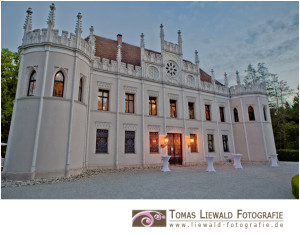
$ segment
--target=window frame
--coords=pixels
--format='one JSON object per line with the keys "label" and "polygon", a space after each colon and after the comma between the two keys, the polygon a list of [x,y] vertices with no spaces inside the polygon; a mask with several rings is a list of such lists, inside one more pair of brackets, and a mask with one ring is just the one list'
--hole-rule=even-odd
{"label": "window frame", "polygon": [[230,152],[229,147],[228,135],[222,135],[223,150],[223,151],[227,153],[228,152]]}
{"label": "window frame", "polygon": [[207,104],[205,104],[205,120],[210,121],[211,121],[211,117],[210,108],[211,105]]}
{"label": "window frame", "polygon": [[199,152],[198,147],[197,134],[191,133],[190,134],[190,139],[192,138],[194,139],[194,143],[190,143],[191,149],[191,153],[197,153]]}
{"label": "window frame", "polygon": [[225,122],[225,107],[221,106],[219,108],[220,118],[220,122]]}
{"label": "window frame", "polygon": [[[196,103],[192,102],[188,102],[189,117],[189,119],[190,119],[194,120],[195,118],[195,111],[194,104]],[[191,114],[192,111],[192,116]]]}
{"label": "window frame", "polygon": [[[125,93],[125,113],[134,113],[135,109],[134,105],[135,99],[135,94],[129,93]],[[132,107],[132,111],[131,112],[130,107]],[[132,106],[130,106],[130,103],[132,103]],[[132,99],[130,98],[131,96],[132,98]]]}
{"label": "window frame", "polygon": [[177,100],[171,99],[169,100],[170,104],[170,117],[173,118],[177,118]]}
{"label": "window frame", "polygon": [[[97,109],[101,111],[105,111],[109,111],[109,95],[110,91],[109,90],[101,89],[99,87],[98,92],[97,100],[98,102],[97,107],[98,107]],[[104,108],[103,110],[104,104],[103,100],[106,99],[107,99],[107,109],[105,110]],[[99,108],[99,99],[101,99],[101,108]],[[99,95],[100,92],[102,92],[102,95]],[[104,96],[104,93],[108,95],[106,96]]]}
{"label": "window frame", "polygon": [[248,113],[249,121],[255,121],[255,115],[254,108],[250,105],[248,108]]}
{"label": "window frame", "polygon": [[[208,148],[208,152],[215,152],[214,139],[214,135],[212,134],[207,134],[207,140]],[[210,147],[210,142],[212,147],[211,149]],[[212,138],[209,138],[210,137]]]}
{"label": "window frame", "polygon": [[[53,93],[52,95],[55,97],[59,97],[63,98],[64,96],[64,89],[65,77],[64,73],[60,70],[61,71],[56,72],[54,78]],[[56,85],[57,84],[62,84],[62,87],[61,96],[57,95],[56,92],[58,93],[58,89],[55,89]],[[58,74],[62,74],[63,79],[62,81],[58,80],[57,79],[58,75],[57,77]]]}
{"label": "window frame", "polygon": [[[149,153],[152,154],[156,154],[160,152],[159,149],[159,132],[149,132]],[[156,142],[156,145],[153,147],[152,143],[155,138]],[[153,152],[152,150],[155,148],[155,149]]]}
{"label": "window frame", "polygon": [[[135,144],[135,131],[125,131],[125,136],[124,140],[125,139],[124,153],[127,154],[134,154],[136,153],[135,148],[136,147]],[[130,148],[126,146],[128,146],[128,143],[126,143],[130,140],[128,139],[134,139],[133,140],[133,151],[127,151],[131,149]],[[130,138],[127,136],[126,135],[127,134],[133,134],[133,138],[132,137]]]}
{"label": "window frame", "polygon": [[[34,91],[36,87],[36,78],[35,78],[37,75],[36,71],[34,70],[33,70],[29,78],[29,82],[28,87],[27,96],[34,96]],[[30,87],[31,89],[31,84],[33,84],[33,87],[32,92],[31,90]],[[30,95],[30,90],[32,93]],[[33,78],[34,75],[34,79]]]}
{"label": "window frame", "polygon": [[[109,130],[107,129],[96,129],[96,144],[95,153],[98,154],[108,154],[108,146],[109,134]],[[99,142],[100,144],[100,139],[102,138],[106,138],[106,150],[105,152],[97,151],[101,149],[100,146],[98,149],[97,147],[98,139],[99,137]],[[105,131],[106,133],[106,137],[104,137],[98,136],[98,130],[99,132],[103,131],[101,132]]]}
{"label": "window frame", "polygon": [[[149,115],[152,116],[157,116],[157,97],[149,96]],[[154,115],[152,111],[154,110],[153,109],[152,110],[153,106],[154,104],[155,106],[155,113]],[[151,101],[155,100],[154,101],[154,102]]]}
{"label": "window frame", "polygon": [[234,122],[239,122],[239,117],[237,108],[234,108],[233,110],[234,118]]}

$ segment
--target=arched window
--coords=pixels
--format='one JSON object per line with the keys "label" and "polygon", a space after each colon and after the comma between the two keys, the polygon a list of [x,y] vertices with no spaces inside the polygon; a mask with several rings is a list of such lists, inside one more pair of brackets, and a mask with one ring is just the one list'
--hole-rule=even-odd
{"label": "arched window", "polygon": [[28,91],[27,96],[32,96],[34,95],[34,91],[36,86],[36,71],[33,71],[30,77],[29,82]]}
{"label": "arched window", "polygon": [[78,99],[78,101],[83,102],[83,77],[81,77],[79,83]]}
{"label": "arched window", "polygon": [[251,121],[255,121],[255,119],[254,110],[252,106],[249,106],[248,108],[249,120]]}
{"label": "arched window", "polygon": [[233,113],[234,111],[234,120],[235,122],[239,122],[239,119],[238,112],[237,108],[234,108]]}
{"label": "arched window", "polygon": [[265,105],[263,108],[263,110],[264,120],[267,121],[266,107]]}
{"label": "arched window", "polygon": [[54,79],[53,96],[59,97],[63,97],[64,85],[64,76],[62,72],[60,71],[58,72],[57,72]]}

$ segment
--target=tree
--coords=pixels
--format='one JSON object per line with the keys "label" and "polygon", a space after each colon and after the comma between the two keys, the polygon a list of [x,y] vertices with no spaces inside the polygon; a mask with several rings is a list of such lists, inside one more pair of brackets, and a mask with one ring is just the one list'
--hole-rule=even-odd
{"label": "tree", "polygon": [[256,71],[254,67],[250,64],[249,63],[247,70],[244,71],[247,73],[244,80],[244,83],[247,85],[251,83],[256,80]]}
{"label": "tree", "polygon": [[[9,51],[8,49],[2,49],[1,54],[1,142],[7,143],[12,114],[13,108],[13,102],[15,98],[16,93],[18,73],[19,67],[19,57],[18,53]],[[1,148],[1,155],[3,156],[4,152]]]}

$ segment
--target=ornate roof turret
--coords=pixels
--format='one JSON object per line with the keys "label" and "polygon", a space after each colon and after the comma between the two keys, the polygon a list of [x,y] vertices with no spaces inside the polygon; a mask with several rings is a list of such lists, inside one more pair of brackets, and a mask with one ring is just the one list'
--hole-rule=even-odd
{"label": "ornate roof turret", "polygon": [[55,25],[55,9],[56,11],[55,5],[53,2],[50,6],[50,10],[47,22],[48,26],[48,28],[53,29]]}
{"label": "ornate roof turret", "polygon": [[81,22],[82,16],[80,12],[79,12],[77,16],[77,21],[75,31],[77,37],[81,37],[82,29],[82,20]]}
{"label": "ornate roof turret", "polygon": [[32,16],[31,16],[33,12],[31,8],[27,8],[29,9],[25,12],[27,12],[26,20],[25,18],[25,23],[23,29],[24,27],[24,35],[28,32],[32,30]]}

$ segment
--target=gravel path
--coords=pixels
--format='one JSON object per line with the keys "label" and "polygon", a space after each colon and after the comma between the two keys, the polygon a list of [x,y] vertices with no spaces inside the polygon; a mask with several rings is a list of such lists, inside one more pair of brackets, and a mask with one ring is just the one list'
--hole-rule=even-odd
{"label": "gravel path", "polygon": [[[243,165],[244,169],[235,169],[230,165],[215,165],[216,173],[209,173],[205,171],[206,166],[188,167],[171,167],[171,172],[164,173],[157,169],[129,169],[124,171],[94,172],[87,173],[80,177],[76,177],[69,179],[46,181],[17,182],[12,182],[2,181],[1,196],[2,199],[292,199],[294,198],[291,192],[291,177],[299,173],[299,163],[279,162],[279,168],[273,168],[268,165],[248,164]],[[36,185],[21,185],[26,183]]]}

